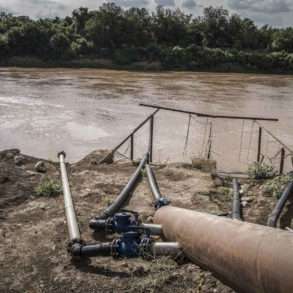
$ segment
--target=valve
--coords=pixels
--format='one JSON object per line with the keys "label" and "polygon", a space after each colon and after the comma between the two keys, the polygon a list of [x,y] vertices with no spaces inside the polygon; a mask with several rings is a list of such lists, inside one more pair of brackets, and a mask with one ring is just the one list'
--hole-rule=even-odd
{"label": "valve", "polygon": [[127,232],[122,235],[122,237],[113,241],[112,249],[112,253],[113,257],[118,257],[127,258],[138,257],[140,253],[140,251],[139,246],[141,241],[140,234],[137,232]]}
{"label": "valve", "polygon": [[160,209],[161,207],[166,206],[170,204],[170,202],[167,198],[163,197],[162,197],[155,202],[155,207],[156,209]]}
{"label": "valve", "polygon": [[109,233],[116,233],[121,234],[126,232],[133,231],[139,229],[139,224],[138,214],[133,212],[122,212],[114,215],[114,216],[107,219],[94,219],[90,221],[90,228],[96,231],[105,231]]}

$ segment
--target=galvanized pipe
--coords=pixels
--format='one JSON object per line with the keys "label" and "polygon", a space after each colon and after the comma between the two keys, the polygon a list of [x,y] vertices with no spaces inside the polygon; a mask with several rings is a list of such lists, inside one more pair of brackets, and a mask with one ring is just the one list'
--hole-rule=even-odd
{"label": "galvanized pipe", "polygon": [[292,276],[293,264],[293,240],[292,233],[286,231],[273,229],[268,227],[229,219],[197,212],[168,206],[169,207],[163,207],[157,211],[154,218],[155,222],[162,225],[164,235],[168,241],[175,241],[179,243],[184,253],[196,264],[214,273],[218,278],[238,292],[247,293],[286,293],[293,292],[293,280]]}
{"label": "galvanized pipe", "polygon": [[161,225],[153,224],[146,224],[142,223],[139,227],[145,229],[149,231],[151,235],[158,235],[158,236],[162,234],[162,227]]}
{"label": "galvanized pipe", "polygon": [[65,163],[65,159],[66,155],[65,152],[62,152],[58,154],[60,165],[62,183],[63,189],[64,201],[65,211],[68,229],[69,237],[71,242],[80,242],[81,240],[80,232],[75,211],[69,184],[66,167]]}
{"label": "galvanized pipe", "polygon": [[272,227],[276,227],[281,214],[289,197],[292,196],[293,192],[293,181],[291,181],[286,187],[282,195],[278,201],[274,209],[270,215],[269,216],[267,223],[268,226]]}
{"label": "galvanized pipe", "polygon": [[152,245],[152,254],[154,257],[163,256],[175,256],[180,254],[181,252],[180,246],[178,242],[154,242]]}
{"label": "galvanized pipe", "polygon": [[232,214],[232,218],[238,220],[242,220],[241,215],[241,205],[239,189],[239,183],[237,179],[235,178],[233,178],[233,199]]}
{"label": "galvanized pipe", "polygon": [[162,196],[160,192],[159,187],[152,169],[148,163],[145,168],[146,170],[147,177],[149,186],[153,195],[155,200],[158,201],[159,201]]}
{"label": "galvanized pipe", "polygon": [[131,177],[129,181],[115,200],[104,212],[102,216],[102,218],[106,218],[112,216],[120,210],[127,202],[130,199],[132,191],[133,191],[137,183],[141,176],[141,172],[147,162],[149,158],[149,153],[146,153],[141,161],[139,165]]}

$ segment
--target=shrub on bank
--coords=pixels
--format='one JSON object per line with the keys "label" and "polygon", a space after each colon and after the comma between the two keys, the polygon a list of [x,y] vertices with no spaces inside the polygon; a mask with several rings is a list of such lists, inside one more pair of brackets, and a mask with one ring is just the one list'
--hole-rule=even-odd
{"label": "shrub on bank", "polygon": [[37,187],[35,191],[37,196],[51,197],[58,196],[61,192],[62,189],[61,188],[60,184],[54,180],[47,178],[45,178]]}

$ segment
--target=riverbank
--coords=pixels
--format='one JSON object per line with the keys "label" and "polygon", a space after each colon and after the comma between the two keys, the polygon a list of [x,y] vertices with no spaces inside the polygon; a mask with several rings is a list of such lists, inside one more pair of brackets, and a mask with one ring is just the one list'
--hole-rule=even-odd
{"label": "riverbank", "polygon": [[258,68],[252,65],[245,66],[238,63],[230,63],[228,62],[216,65],[206,66],[193,63],[188,64],[176,65],[169,64],[167,65],[160,61],[150,61],[132,62],[125,64],[117,64],[112,59],[96,58],[82,58],[70,60],[61,60],[55,61],[51,60],[45,61],[39,58],[33,57],[11,57],[4,60],[0,60],[0,67],[38,68],[42,69],[51,68],[61,68],[84,69],[98,69],[121,70],[129,71],[148,72],[188,71],[193,72],[225,73],[262,74],[274,74],[293,75],[293,69],[284,69],[276,67],[269,69]]}
{"label": "riverbank", "polygon": [[[21,154],[19,150],[0,151],[0,208],[1,212],[0,233],[0,266],[0,291],[11,292],[119,292],[186,292],[190,291],[232,293],[233,291],[224,285],[210,273],[202,270],[180,257],[176,259],[165,258],[146,261],[141,259],[125,260],[114,260],[110,258],[95,258],[88,262],[72,262],[66,251],[67,235],[63,206],[63,200],[60,190],[59,166],[56,162],[46,161]],[[89,219],[97,215],[112,201],[127,182],[135,167],[131,162],[123,160],[101,165],[97,164],[106,151],[95,151],[77,163],[68,165],[71,187],[84,240],[90,242],[103,240],[99,237],[94,240],[88,226]],[[229,178],[225,179],[194,169],[191,165],[178,163],[156,166],[155,169],[162,194],[168,196],[174,206],[186,208],[214,214],[229,215],[231,208],[231,183]],[[276,196],[265,194],[263,188],[265,181],[258,182],[242,179],[243,199],[243,214],[246,221],[265,224],[267,217],[276,201]],[[153,213],[152,198],[146,180],[143,180],[136,190],[133,198],[126,208],[138,211],[145,222],[152,222]],[[47,192],[49,187],[43,183],[48,180],[54,183],[54,190],[58,192],[50,196]],[[293,215],[292,210],[284,216]]]}

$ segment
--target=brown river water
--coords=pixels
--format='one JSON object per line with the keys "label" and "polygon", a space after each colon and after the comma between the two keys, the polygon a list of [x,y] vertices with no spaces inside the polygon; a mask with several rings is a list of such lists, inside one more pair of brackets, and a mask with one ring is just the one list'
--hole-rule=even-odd
{"label": "brown river water", "polygon": [[[175,107],[188,110],[207,113],[275,117],[281,120],[277,123],[266,122],[262,123],[289,146],[293,146],[293,77],[276,75],[234,74],[176,72],[154,73],[83,69],[21,69],[1,68],[0,73],[0,149],[19,148],[26,154],[56,160],[57,151],[66,150],[69,161],[77,161],[94,149],[111,148],[121,141],[134,128],[154,110],[140,107],[139,103],[143,102]],[[169,161],[189,161],[191,156],[202,156],[206,153],[210,122],[212,126],[212,157],[218,160],[219,168],[225,170],[244,170],[249,162],[255,161],[258,125],[249,121],[245,122],[234,120],[210,120],[192,117],[188,140],[186,141],[189,116],[182,114],[161,111],[155,118],[154,160],[162,162]],[[137,134],[135,141],[135,156],[139,158],[146,149],[148,125]],[[263,153],[272,160],[277,160],[279,146],[267,136],[263,137]],[[120,152],[129,153],[128,145],[124,145]]]}

